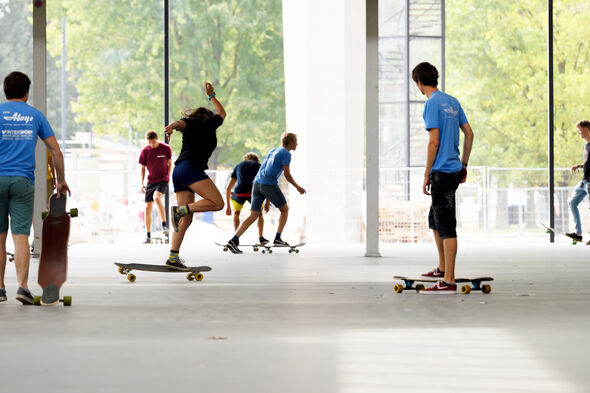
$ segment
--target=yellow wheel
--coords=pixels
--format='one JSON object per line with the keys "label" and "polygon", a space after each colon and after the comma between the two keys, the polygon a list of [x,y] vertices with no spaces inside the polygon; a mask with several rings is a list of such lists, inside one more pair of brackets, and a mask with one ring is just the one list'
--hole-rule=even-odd
{"label": "yellow wheel", "polygon": [[417,292],[424,289],[424,285],[422,284],[417,284],[416,287],[415,286]]}
{"label": "yellow wheel", "polygon": [[482,286],[482,292],[486,294],[490,293],[491,291],[491,286],[486,284]]}
{"label": "yellow wheel", "polygon": [[41,296],[34,296],[34,302],[33,300],[34,305],[41,305]]}
{"label": "yellow wheel", "polygon": [[73,217],[77,217],[78,215],[78,210],[77,208],[74,208],[70,209],[70,216]]}
{"label": "yellow wheel", "polygon": [[48,216],[48,212],[45,211],[41,213],[42,220],[43,220]]}
{"label": "yellow wheel", "polygon": [[195,279],[195,277],[194,277],[193,273],[189,273],[189,275],[188,273],[186,277],[187,279],[187,280],[191,281]]}
{"label": "yellow wheel", "polygon": [[118,270],[119,273],[124,275],[125,273],[126,275],[126,272],[124,268],[123,267],[119,267]]}
{"label": "yellow wheel", "polygon": [[136,276],[135,275],[130,273],[130,274],[127,275],[127,277],[130,282],[134,282],[136,280]]}
{"label": "yellow wheel", "polygon": [[202,273],[198,273],[196,274],[195,275],[195,280],[198,281],[202,281],[204,277]]}
{"label": "yellow wheel", "polygon": [[471,287],[468,285],[463,285],[461,288],[461,293],[465,294],[469,294],[471,291]]}
{"label": "yellow wheel", "polygon": [[224,252],[227,252],[228,250],[227,246],[226,248],[225,246],[223,249]]}
{"label": "yellow wheel", "polygon": [[394,291],[395,293],[399,293],[403,292],[403,286],[400,284],[395,284],[394,287]]}
{"label": "yellow wheel", "polygon": [[72,302],[72,297],[70,296],[64,296],[62,301],[64,306],[71,306]]}
{"label": "yellow wheel", "polygon": [[258,247],[254,247],[253,250],[254,251],[256,252],[260,249]]}

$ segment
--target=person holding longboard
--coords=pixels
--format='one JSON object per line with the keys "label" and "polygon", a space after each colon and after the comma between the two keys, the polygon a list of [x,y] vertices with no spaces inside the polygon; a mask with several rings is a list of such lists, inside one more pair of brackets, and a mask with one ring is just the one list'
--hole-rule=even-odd
{"label": "person holding longboard", "polygon": [[578,134],[585,142],[583,150],[583,163],[579,164],[573,165],[571,169],[572,173],[580,169],[583,169],[583,177],[576,185],[572,196],[569,201],[569,206],[573,216],[575,225],[575,232],[567,233],[565,235],[577,241],[582,241],[582,224],[578,206],[588,194],[588,188],[590,185],[590,162],[589,158],[590,148],[590,120],[581,120],[576,123]]}

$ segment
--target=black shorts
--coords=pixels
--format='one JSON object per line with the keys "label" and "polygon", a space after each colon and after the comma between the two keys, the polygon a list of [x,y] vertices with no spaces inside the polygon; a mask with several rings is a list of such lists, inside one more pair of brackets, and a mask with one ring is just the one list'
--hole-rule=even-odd
{"label": "black shorts", "polygon": [[455,193],[462,179],[463,171],[453,173],[437,172],[439,171],[430,173],[430,189],[432,200],[429,216],[429,228],[437,231],[441,239],[457,237],[456,228]]}
{"label": "black shorts", "polygon": [[167,180],[162,182],[154,183],[148,183],[146,187],[145,197],[145,201],[146,203],[154,201],[153,196],[155,191],[159,191],[160,193],[164,194],[168,192],[168,184]]}

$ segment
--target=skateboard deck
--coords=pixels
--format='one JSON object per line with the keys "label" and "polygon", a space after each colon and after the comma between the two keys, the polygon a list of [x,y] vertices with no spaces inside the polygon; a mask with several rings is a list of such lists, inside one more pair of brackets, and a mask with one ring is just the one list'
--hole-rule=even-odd
{"label": "skateboard deck", "polygon": [[[493,281],[493,277],[477,277],[473,278],[458,278],[454,280],[458,284],[464,283],[461,286],[461,293],[468,294],[472,291],[481,291],[486,294],[491,292],[491,286],[487,284],[482,285],[482,282]],[[419,283],[424,282],[434,283],[440,280],[439,279],[423,277],[425,278],[410,278],[402,276],[393,276],[395,280],[403,281],[405,284],[394,284],[394,293],[400,293],[404,290],[415,290],[418,292],[422,289],[424,289],[424,284],[413,285],[417,282]]]}
{"label": "skateboard deck", "polygon": [[273,251],[272,248],[288,248],[289,253],[299,253],[299,249],[298,248],[303,246],[307,243],[303,242],[295,245],[276,245],[269,243],[265,245],[263,245],[262,253],[268,252],[270,255]]}
{"label": "skateboard deck", "polygon": [[187,273],[186,278],[190,281],[194,280],[198,281],[202,281],[204,277],[201,272],[207,272],[213,270],[208,266],[199,266],[189,267],[185,270],[177,270],[164,265],[143,264],[131,263],[123,263],[115,262],[115,265],[118,266],[118,271],[120,274],[127,275],[127,279],[131,282],[135,282],[136,276],[130,272],[134,270],[156,272],[175,273]]}
{"label": "skateboard deck", "polygon": [[572,240],[572,244],[575,245],[578,243],[586,245],[590,245],[590,241],[586,242],[582,241],[580,241],[571,237],[567,234],[556,230],[555,229],[548,226],[543,223],[540,224],[546,229],[546,233],[548,233],[552,232],[557,234],[562,235]]}
{"label": "skateboard deck", "polygon": [[42,245],[39,265],[38,278],[38,282],[43,290],[42,296],[34,296],[34,305],[52,305],[57,304],[61,301],[66,306],[71,306],[71,296],[66,296],[61,300],[59,296],[60,289],[67,278],[67,251],[70,229],[70,217],[77,217],[77,209],[71,209],[69,213],[66,211],[67,195],[62,193],[58,200],[56,193],[50,197],[49,206],[49,212],[42,212],[43,223],[42,230]]}
{"label": "skateboard deck", "polygon": [[[253,247],[253,251],[258,251],[258,249],[264,246],[260,244],[239,244],[238,247]],[[223,244],[219,243],[216,242],[215,244],[222,247],[224,252],[227,252],[228,250],[227,244]]]}

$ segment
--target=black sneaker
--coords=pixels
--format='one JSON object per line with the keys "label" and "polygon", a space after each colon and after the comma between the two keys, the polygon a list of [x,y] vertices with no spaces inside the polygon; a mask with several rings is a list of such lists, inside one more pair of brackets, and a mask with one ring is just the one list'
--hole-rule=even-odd
{"label": "black sneaker", "polygon": [[19,301],[24,305],[32,305],[34,302],[33,296],[28,289],[22,288],[24,287],[19,287],[17,291],[16,298]]}
{"label": "black sneaker", "polygon": [[0,288],[0,302],[2,302],[7,301],[6,290],[4,288]]}
{"label": "black sneaker", "polygon": [[41,305],[45,306],[49,306],[59,304],[59,288],[57,285],[53,284],[48,284],[43,290],[42,296],[41,299]]}
{"label": "black sneaker", "polygon": [[269,241],[269,240],[263,237],[259,237],[259,244],[264,245],[270,242]]}
{"label": "black sneaker", "polygon": [[228,241],[228,242],[226,246],[232,253],[237,254],[242,254],[243,252],[239,249],[237,244],[232,240]]}
{"label": "black sneaker", "polygon": [[566,233],[565,236],[572,238],[574,240],[578,241],[582,241],[583,237],[574,232],[570,233]]}
{"label": "black sneaker", "polygon": [[189,270],[182,259],[177,256],[170,256],[166,262],[166,266],[172,269],[183,271],[187,271]]}
{"label": "black sneaker", "polygon": [[279,238],[280,239],[275,239],[273,243],[275,246],[279,246],[290,247],[290,245],[286,242]]}

